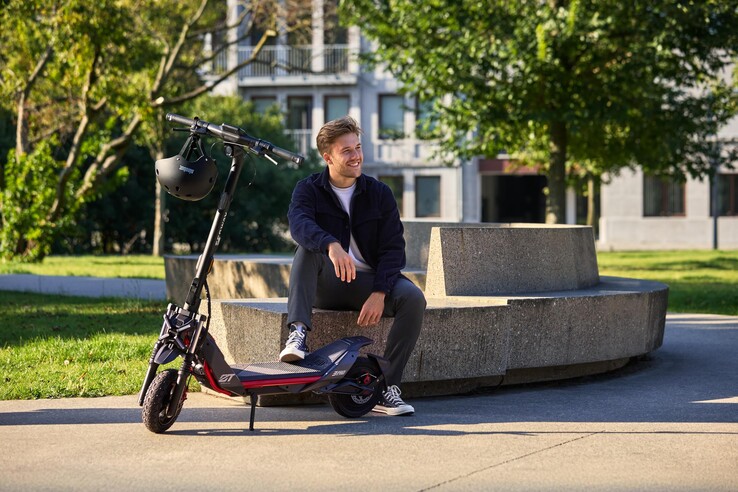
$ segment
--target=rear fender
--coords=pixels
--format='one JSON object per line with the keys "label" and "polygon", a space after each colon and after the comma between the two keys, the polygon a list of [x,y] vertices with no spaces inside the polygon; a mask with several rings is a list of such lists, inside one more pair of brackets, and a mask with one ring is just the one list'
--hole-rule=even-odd
{"label": "rear fender", "polygon": [[371,353],[366,355],[368,358],[375,361],[379,367],[381,372],[380,379],[379,377],[379,382],[383,382],[385,379],[385,375],[389,370],[389,361],[383,357]]}

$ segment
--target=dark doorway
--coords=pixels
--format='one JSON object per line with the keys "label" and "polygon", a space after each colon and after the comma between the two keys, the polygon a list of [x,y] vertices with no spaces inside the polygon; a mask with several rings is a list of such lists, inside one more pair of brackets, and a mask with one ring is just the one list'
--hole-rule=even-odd
{"label": "dark doorway", "polygon": [[482,177],[482,222],[512,222],[545,223],[545,200],[544,189],[547,183],[546,177],[538,175],[487,175]]}

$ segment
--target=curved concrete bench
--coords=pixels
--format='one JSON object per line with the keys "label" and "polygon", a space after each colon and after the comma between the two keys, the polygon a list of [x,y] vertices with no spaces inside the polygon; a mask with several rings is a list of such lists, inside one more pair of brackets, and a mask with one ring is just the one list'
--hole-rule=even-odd
{"label": "curved concrete bench", "polygon": [[496,295],[504,293],[529,293],[589,288],[598,284],[599,278],[592,228],[583,226],[542,225],[532,224],[501,224],[490,227],[433,227],[430,239],[428,269],[425,291],[427,296],[461,295],[466,296]]}
{"label": "curved concrete bench", "polygon": [[[478,227],[431,227],[426,292],[428,304],[422,333],[404,374],[403,391],[410,396],[462,393],[481,386],[559,379],[602,372],[621,367],[631,359],[657,349],[662,344],[669,287],[658,282],[599,276],[591,228],[572,226],[545,226],[522,224]],[[222,300],[214,303],[211,329],[227,359],[232,362],[275,359],[286,340],[286,298]],[[309,346],[318,347],[340,337],[361,333],[376,341],[368,350],[379,354],[383,353],[391,320],[383,319],[378,326],[367,329],[356,326],[357,313],[315,310],[313,322],[317,329],[310,334]],[[270,400],[275,403],[296,401],[302,398],[293,397]]]}

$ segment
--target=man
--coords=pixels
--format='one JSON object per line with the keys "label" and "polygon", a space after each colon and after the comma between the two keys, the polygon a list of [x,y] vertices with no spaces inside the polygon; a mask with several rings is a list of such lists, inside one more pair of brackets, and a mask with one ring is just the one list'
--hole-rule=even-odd
{"label": "man", "polygon": [[311,327],[312,308],[359,311],[358,326],[375,326],[382,316],[394,316],[384,356],[390,363],[382,398],[374,410],[391,415],[409,415],[415,409],[401,399],[399,385],[403,371],[418,338],[426,305],[422,291],[400,273],[405,264],[403,229],[396,202],[388,186],[362,173],[363,156],[360,138],[362,131],[355,120],[348,116],[324,124],[317,137],[317,148],[327,165],[323,172],[314,174],[298,183],[294,190],[288,214],[291,234],[298,245],[291,270],[288,303],[288,322],[290,334],[279,360],[287,362],[303,359],[307,353],[306,336]]}

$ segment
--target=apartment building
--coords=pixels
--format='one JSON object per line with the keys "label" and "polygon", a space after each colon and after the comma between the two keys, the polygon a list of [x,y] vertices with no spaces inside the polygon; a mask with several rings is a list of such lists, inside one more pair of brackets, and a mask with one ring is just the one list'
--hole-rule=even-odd
{"label": "apartment building", "polygon": [[[336,21],[336,0],[305,0],[297,3],[303,9],[287,15],[302,15],[310,27],[298,33],[281,32],[262,48],[255,60],[217,88],[219,93],[238,94],[261,110],[275,104],[283,111],[288,133],[293,137],[296,150],[305,153],[314,148],[317,131],[327,121],[346,114],[355,118],[363,128],[364,172],[388,184],[395,194],[403,219],[460,222],[545,222],[545,178],[535,170],[513,166],[507,156],[481,157],[468,160],[441,158],[434,143],[423,138],[417,128],[424,109],[414,98],[400,93],[399,82],[381,67],[370,69],[360,63],[358,55],[373,49],[357,27],[343,28]],[[717,220],[712,217],[710,182],[691,180],[684,184],[667,184],[636,171],[609,177],[601,190],[600,247],[610,249],[645,248],[707,248],[713,246],[716,229],[719,247],[738,248],[738,180],[734,171],[722,167],[717,182]],[[235,65],[251,57],[262,33],[257,31],[217,60],[215,70]],[[584,200],[570,189],[567,195],[567,223],[583,223],[585,210]],[[737,123],[725,130],[720,138],[738,140]],[[237,0],[228,0],[230,11],[236,16],[239,8]]]}
{"label": "apartment building", "polygon": [[[446,162],[435,156],[436,145],[419,137],[416,127],[422,109],[414,98],[401,95],[397,80],[380,68],[370,70],[360,64],[358,55],[370,49],[357,27],[343,28],[335,21],[337,0],[313,0],[305,3],[312,7],[301,15],[310,15],[310,28],[297,33],[282,32],[262,47],[255,61],[238,71],[237,75],[217,87],[219,93],[236,94],[254,103],[256,110],[263,110],[276,103],[284,113],[287,132],[294,138],[295,150],[305,153],[314,148],[318,130],[327,121],[349,114],[359,122],[363,130],[364,172],[388,184],[394,192],[403,218],[463,221],[462,186],[464,170],[470,168],[457,160]],[[216,61],[216,69],[235,65],[251,57],[262,33],[255,30],[250,37]],[[236,16],[239,8],[236,1],[229,0],[230,9]]]}

